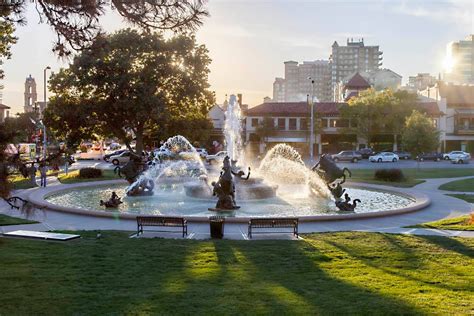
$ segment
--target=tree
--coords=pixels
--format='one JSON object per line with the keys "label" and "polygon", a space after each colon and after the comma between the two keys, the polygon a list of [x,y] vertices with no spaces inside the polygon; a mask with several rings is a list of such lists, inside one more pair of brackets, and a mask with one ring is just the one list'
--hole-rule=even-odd
{"label": "tree", "polygon": [[275,124],[273,118],[269,117],[265,117],[262,122],[260,121],[256,129],[256,134],[260,139],[260,141],[265,142],[269,139],[267,138],[275,134],[276,130]]}
{"label": "tree", "polygon": [[141,33],[135,30],[126,29],[107,36],[97,38],[91,46],[76,57],[68,69],[62,69],[50,79],[51,89],[55,94],[45,112],[45,122],[57,135],[66,138],[73,137],[76,141],[96,135],[106,137],[115,136],[129,147],[132,140],[136,140],[136,152],[140,155],[143,148],[145,135],[149,131],[166,130],[170,124],[195,118],[203,119],[214,102],[214,95],[209,90],[208,78],[210,59],[205,45],[197,45],[194,36],[179,35],[166,40],[162,35],[155,33]]}
{"label": "tree", "polygon": [[[8,21],[0,21],[0,65],[2,65],[5,58],[10,60],[11,56],[11,52],[10,50],[11,46],[17,42],[17,38],[13,34],[15,30],[13,23]],[[4,73],[2,69],[0,69],[0,79],[4,79]]]}
{"label": "tree", "polygon": [[[184,32],[193,31],[202,24],[203,18],[209,15],[205,9],[203,0],[147,0],[135,1],[115,0],[107,1],[85,0],[80,1],[60,0],[36,0],[30,1],[35,7],[41,23],[48,23],[57,35],[57,40],[53,47],[53,51],[61,57],[69,56],[72,52],[81,50],[89,46],[103,31],[99,23],[99,18],[105,14],[108,6],[122,16],[125,21],[147,32],[155,30],[170,30],[178,32]],[[11,25],[18,24],[26,24],[25,13],[29,4],[25,1],[8,1],[0,6],[0,25],[4,22]],[[13,42],[2,42],[2,45],[10,46]]]}
{"label": "tree", "polygon": [[381,122],[384,115],[384,106],[388,100],[388,96],[379,94],[374,89],[368,89],[368,90],[360,92],[359,96],[350,99],[347,107],[341,107],[341,117],[351,121],[351,127],[346,128],[346,133],[354,133],[358,136],[366,140],[368,145],[372,142],[373,136],[381,131]]}
{"label": "tree", "polygon": [[350,99],[347,106],[341,108],[341,117],[351,122],[351,127],[345,129],[345,133],[354,133],[367,141],[367,145],[371,143],[375,135],[380,134],[392,134],[394,138],[394,144],[397,144],[397,136],[400,134],[404,127],[405,118],[416,108],[417,100],[417,95],[403,91],[392,92],[390,89],[379,92],[369,88],[368,90],[360,92],[359,96]]}
{"label": "tree", "polygon": [[406,120],[402,135],[402,142],[405,150],[406,150],[417,156],[425,152],[431,152],[436,150],[439,145],[439,132],[433,124],[432,120],[427,116],[415,110]]}

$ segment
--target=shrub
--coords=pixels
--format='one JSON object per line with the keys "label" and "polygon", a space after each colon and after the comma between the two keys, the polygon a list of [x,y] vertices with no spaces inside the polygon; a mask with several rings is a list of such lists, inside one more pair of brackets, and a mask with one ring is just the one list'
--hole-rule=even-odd
{"label": "shrub", "polygon": [[101,169],[91,168],[84,168],[79,170],[79,178],[98,178],[102,177],[102,171]]}
{"label": "shrub", "polygon": [[380,169],[375,171],[374,178],[377,180],[392,182],[400,182],[405,180],[405,177],[401,169]]}
{"label": "shrub", "polygon": [[473,225],[474,225],[474,212],[470,214],[470,218],[469,219],[468,224]]}

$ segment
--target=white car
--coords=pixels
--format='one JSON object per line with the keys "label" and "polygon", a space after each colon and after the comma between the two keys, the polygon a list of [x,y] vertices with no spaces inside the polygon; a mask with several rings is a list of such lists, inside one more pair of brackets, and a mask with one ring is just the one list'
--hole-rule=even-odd
{"label": "white car", "polygon": [[112,156],[108,159],[115,165],[117,165],[126,163],[130,161],[130,153],[129,151],[125,151],[117,155]]}
{"label": "white car", "polygon": [[216,163],[223,161],[226,156],[228,155],[227,152],[228,151],[221,151],[213,155],[208,155],[206,156],[206,160],[209,164]]}
{"label": "white car", "polygon": [[471,157],[469,153],[466,153],[462,154],[461,156],[461,154],[454,156],[456,157],[450,158],[452,163],[454,164],[458,164],[469,163]]}
{"label": "white car", "polygon": [[102,160],[102,159],[104,155],[104,151],[102,148],[94,147],[89,150],[90,151],[85,152],[81,152],[79,156],[79,159],[90,160]]}
{"label": "white car", "polygon": [[369,161],[372,162],[396,162],[399,160],[399,156],[392,152],[382,152],[380,153],[379,153],[369,157]]}
{"label": "white car", "polygon": [[462,151],[451,151],[451,152],[443,154],[443,159],[446,160],[453,160],[459,157],[465,157],[467,155],[471,156],[470,155],[469,153]]}

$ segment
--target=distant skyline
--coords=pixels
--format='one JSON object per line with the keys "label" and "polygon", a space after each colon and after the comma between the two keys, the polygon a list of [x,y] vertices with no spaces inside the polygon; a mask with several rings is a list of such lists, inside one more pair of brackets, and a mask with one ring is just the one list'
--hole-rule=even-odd
{"label": "distant skyline", "polygon": [[[403,82],[407,82],[409,76],[422,72],[428,72],[436,76],[441,72],[447,43],[463,39],[474,32],[474,1],[348,1],[256,1],[214,1],[210,0],[207,5],[211,15],[197,33],[198,42],[207,45],[212,59],[210,79],[211,89],[216,91],[217,102],[222,103],[226,94],[242,93],[244,102],[252,106],[262,103],[264,96],[272,96],[272,84],[275,77],[283,77],[283,62],[287,60],[304,61],[329,58],[332,42],[345,44],[347,38],[364,38],[366,45],[379,45],[383,53],[383,68],[389,68],[403,76]],[[17,29],[18,43],[12,47],[13,57],[2,65],[5,72],[3,98],[2,102],[12,108],[11,114],[23,111],[24,80],[30,74],[37,80],[38,100],[43,100],[43,69],[49,65],[54,72],[68,64],[58,60],[51,50],[55,36],[47,24],[38,24],[39,17],[31,4],[27,15],[28,25]],[[128,26],[116,13],[110,12],[101,20],[106,31],[111,32]]]}

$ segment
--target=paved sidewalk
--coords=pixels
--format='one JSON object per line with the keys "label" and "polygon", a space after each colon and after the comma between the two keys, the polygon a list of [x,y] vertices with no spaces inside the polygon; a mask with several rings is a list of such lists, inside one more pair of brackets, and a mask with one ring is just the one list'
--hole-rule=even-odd
{"label": "paved sidewalk", "polygon": [[[410,213],[383,217],[364,219],[342,220],[311,222],[300,222],[299,233],[347,231],[357,231],[425,235],[435,235],[453,237],[474,237],[474,232],[405,228],[408,226],[442,219],[455,217],[471,213],[473,209],[472,205],[459,199],[444,195],[450,192],[437,190],[439,186],[444,183],[467,178],[474,178],[470,177],[437,179],[430,179],[414,188],[399,189],[400,191],[409,193],[415,190],[427,195],[431,198],[432,204],[423,210]],[[136,222],[132,220],[116,219],[88,216],[51,211],[40,211],[35,213],[32,219],[39,221],[43,224],[26,225],[29,229],[42,231],[49,230],[117,230],[130,231],[132,235],[136,230]],[[197,239],[209,239],[209,224],[193,222],[192,219],[188,219],[188,238]],[[236,239],[247,239],[247,224],[227,223],[225,227],[225,238]],[[12,216],[22,217],[18,211],[10,209],[7,204],[0,201],[0,213]],[[180,234],[147,234],[148,237],[180,238]],[[257,235],[255,239],[280,238],[287,239],[291,237],[284,235],[275,235]],[[377,188],[394,189],[387,186],[371,185],[371,187]],[[21,192],[23,195],[38,189],[32,189]],[[10,231],[14,226],[4,227],[0,229]],[[52,181],[50,185],[57,185],[58,181]]]}

